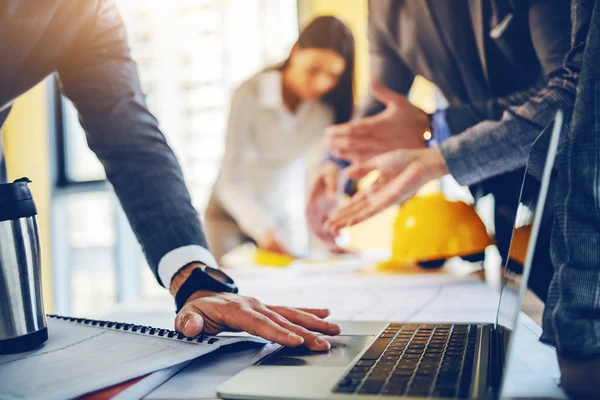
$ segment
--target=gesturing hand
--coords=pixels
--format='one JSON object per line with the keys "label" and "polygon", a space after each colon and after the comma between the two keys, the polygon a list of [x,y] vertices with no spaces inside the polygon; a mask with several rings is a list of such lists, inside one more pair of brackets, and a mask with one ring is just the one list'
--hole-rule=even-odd
{"label": "gesturing hand", "polygon": [[306,207],[306,218],[308,227],[311,233],[323,242],[329,251],[336,253],[345,253],[346,251],[335,243],[336,236],[331,234],[325,227],[325,224],[331,211],[333,211],[337,205],[338,199],[338,180],[341,170],[338,165],[330,161],[326,161],[321,166],[317,177],[311,187]]}
{"label": "gesturing hand", "polygon": [[410,149],[425,148],[423,134],[427,131],[431,131],[429,115],[419,108],[411,104],[405,96],[395,93],[379,83],[372,83],[371,88],[373,95],[386,106],[385,110],[373,116],[351,121],[347,123],[335,125],[327,128],[325,143],[335,157],[354,162],[368,159],[383,153],[398,149]]}
{"label": "gesturing hand", "polygon": [[189,337],[195,336],[201,333],[216,334],[226,330],[243,331],[256,335],[285,346],[299,346],[303,344],[313,351],[325,351],[330,348],[330,344],[313,332],[319,332],[329,335],[338,335],[341,331],[339,325],[323,320],[329,315],[329,311],[325,309],[300,309],[278,306],[266,306],[256,299],[235,294],[197,291],[187,302],[176,317],[175,329]]}
{"label": "gesturing hand", "polygon": [[373,170],[379,170],[380,176],[370,187],[358,193],[332,213],[326,225],[327,229],[334,234],[344,227],[356,224],[393,205],[400,204],[416,193],[424,184],[447,174],[448,170],[440,153],[435,149],[424,149],[420,150],[396,150],[376,157],[364,162],[355,163],[345,171],[350,179],[360,179]]}

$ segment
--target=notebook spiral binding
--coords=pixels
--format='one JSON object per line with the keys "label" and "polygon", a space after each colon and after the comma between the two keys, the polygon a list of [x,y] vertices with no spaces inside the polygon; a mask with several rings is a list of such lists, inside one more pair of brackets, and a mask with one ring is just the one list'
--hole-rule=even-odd
{"label": "notebook spiral binding", "polygon": [[99,327],[131,332],[135,333],[186,341],[191,342],[212,344],[218,342],[219,338],[201,335],[194,337],[187,337],[183,334],[173,330],[155,328],[147,326],[110,321],[98,320],[84,318],[68,317],[56,315],[47,315],[47,317],[82,324]]}

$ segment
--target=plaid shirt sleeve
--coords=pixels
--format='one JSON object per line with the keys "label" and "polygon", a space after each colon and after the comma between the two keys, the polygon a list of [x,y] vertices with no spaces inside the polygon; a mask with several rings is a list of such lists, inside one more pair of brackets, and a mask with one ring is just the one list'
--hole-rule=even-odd
{"label": "plaid shirt sleeve", "polygon": [[[461,133],[453,136],[439,145],[439,149],[453,177],[462,185],[470,185],[491,177],[515,170],[524,166],[527,160],[533,143],[543,128],[552,122],[558,109],[564,109],[567,113],[572,109],[576,90],[577,74],[573,69],[563,68],[562,73],[549,80],[548,84],[535,95],[522,105],[510,107],[504,114],[500,121],[484,121]],[[566,137],[569,127],[567,122],[561,133],[561,142]]]}
{"label": "plaid shirt sleeve", "polygon": [[[548,81],[546,85],[520,106],[511,106],[505,111],[500,121],[484,121],[449,139],[440,144],[439,149],[452,176],[462,185],[470,185],[501,174],[523,167],[527,161],[532,145],[542,130],[552,122],[558,108],[563,110],[569,116],[574,103],[579,72],[580,70],[582,48],[574,47],[567,56],[564,64],[558,73]],[[561,130],[561,143],[564,143],[570,128],[569,117]]]}
{"label": "plaid shirt sleeve", "polygon": [[584,58],[572,122],[572,127],[558,161],[557,195],[551,245],[552,258],[555,270],[544,312],[542,341],[553,345],[564,354],[583,357],[600,354],[600,67],[600,13],[600,0],[582,0],[573,2],[573,15],[584,19],[591,17],[588,40],[584,52]]}

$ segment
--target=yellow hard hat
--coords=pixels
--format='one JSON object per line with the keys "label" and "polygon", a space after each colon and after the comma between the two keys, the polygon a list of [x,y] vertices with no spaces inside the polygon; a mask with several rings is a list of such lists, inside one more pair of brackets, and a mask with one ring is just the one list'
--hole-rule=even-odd
{"label": "yellow hard hat", "polygon": [[394,223],[392,249],[392,255],[390,260],[380,265],[382,269],[388,269],[417,264],[425,268],[437,268],[442,266],[447,259],[458,256],[469,261],[482,261],[484,251],[492,242],[482,221],[472,206],[460,201],[449,201],[440,192],[435,194],[414,197],[403,204],[400,208]]}
{"label": "yellow hard hat", "polygon": [[276,253],[265,250],[256,247],[254,259],[255,264],[263,266],[280,267],[284,267],[290,265],[294,260],[293,256],[282,254]]}

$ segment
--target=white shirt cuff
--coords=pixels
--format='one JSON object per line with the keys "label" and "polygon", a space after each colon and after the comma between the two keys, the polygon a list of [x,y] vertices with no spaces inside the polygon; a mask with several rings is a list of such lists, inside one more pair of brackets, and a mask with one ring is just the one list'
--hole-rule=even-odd
{"label": "white shirt cuff", "polygon": [[178,273],[180,269],[189,264],[194,262],[198,262],[213,268],[218,268],[218,265],[212,253],[207,249],[198,245],[186,245],[173,250],[164,255],[160,261],[158,267],[158,275],[164,286],[168,289],[174,275]]}

